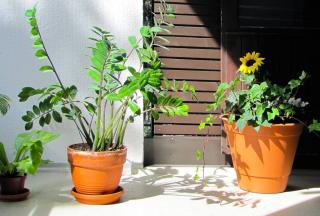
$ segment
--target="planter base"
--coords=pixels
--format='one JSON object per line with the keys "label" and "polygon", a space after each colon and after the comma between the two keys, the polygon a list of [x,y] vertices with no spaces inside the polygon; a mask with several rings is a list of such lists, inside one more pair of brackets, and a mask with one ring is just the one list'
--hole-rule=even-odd
{"label": "planter base", "polygon": [[75,198],[78,202],[85,204],[96,205],[100,205],[111,204],[116,202],[119,201],[124,192],[123,188],[119,186],[115,192],[111,194],[106,194],[94,195],[84,194],[78,193],[74,187],[71,191],[71,193]]}
{"label": "planter base", "polygon": [[22,192],[18,194],[11,194],[13,195],[6,194],[2,194],[0,191],[0,201],[11,202],[19,201],[23,201],[23,200],[27,199],[28,195],[30,194],[30,190],[26,188],[24,188]]}
{"label": "planter base", "polygon": [[267,194],[280,193],[285,191],[288,181],[288,177],[285,176],[281,178],[270,178],[256,177],[244,175],[238,175],[238,183],[240,188],[246,191],[257,193],[263,193]]}

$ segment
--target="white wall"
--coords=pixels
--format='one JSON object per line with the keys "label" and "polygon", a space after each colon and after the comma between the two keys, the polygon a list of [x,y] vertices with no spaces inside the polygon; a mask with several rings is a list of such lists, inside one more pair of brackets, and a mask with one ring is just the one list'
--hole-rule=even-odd
{"label": "white wall", "polygon": [[[128,35],[137,35],[143,19],[143,11],[142,0],[36,0],[0,0],[0,92],[9,95],[12,100],[11,109],[7,116],[0,119],[0,140],[5,143],[7,149],[12,153],[15,136],[19,133],[24,131],[24,125],[21,119],[26,110],[31,108],[33,102],[22,103],[18,102],[17,95],[23,86],[41,87],[56,82],[53,75],[40,73],[38,69],[40,65],[39,61],[35,58],[26,17],[23,15],[26,9],[32,7],[34,3],[38,2],[38,22],[49,53],[64,83],[69,84],[75,84],[79,90],[78,97],[82,98],[88,95],[89,91],[87,87],[90,81],[87,77],[85,68],[90,66],[88,46],[92,43],[86,38],[93,35],[90,30],[92,26],[99,26],[114,34],[119,46],[128,50],[130,46],[127,40]],[[52,161],[60,163],[66,162],[66,147],[71,144],[80,142],[79,136],[72,122],[65,120],[63,124],[54,124],[44,129],[60,132],[60,138],[46,147],[45,156]],[[143,119],[139,118],[129,126],[125,141],[128,148],[128,159],[134,163],[143,163]],[[137,65],[137,60],[135,56],[130,64]]]}

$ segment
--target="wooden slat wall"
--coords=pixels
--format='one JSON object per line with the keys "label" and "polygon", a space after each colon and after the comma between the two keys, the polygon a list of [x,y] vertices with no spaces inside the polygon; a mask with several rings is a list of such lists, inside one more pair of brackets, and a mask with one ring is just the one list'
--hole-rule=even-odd
{"label": "wooden slat wall", "polygon": [[[168,50],[159,47],[157,50],[164,64],[163,69],[164,75],[171,83],[173,79],[177,80],[180,86],[184,79],[194,86],[197,90],[196,95],[199,100],[196,101],[191,98],[190,94],[181,92],[170,92],[171,95],[181,97],[190,106],[189,116],[185,117],[178,117],[170,118],[164,115],[160,116],[159,120],[154,122],[154,135],[173,135],[200,136],[207,135],[207,130],[199,131],[198,126],[200,121],[205,118],[208,113],[206,109],[208,104],[214,101],[213,95],[221,79],[221,72],[220,25],[220,0],[167,0],[166,2],[174,8],[177,19],[167,19],[174,23],[175,27],[169,29],[171,33],[165,33],[161,35],[170,42],[165,44],[162,40],[157,41],[170,49]],[[209,135],[214,136],[220,136],[221,132],[221,121],[214,121],[214,126],[210,128]],[[159,9],[160,4],[159,0],[154,0],[154,10],[157,16],[159,16]]]}

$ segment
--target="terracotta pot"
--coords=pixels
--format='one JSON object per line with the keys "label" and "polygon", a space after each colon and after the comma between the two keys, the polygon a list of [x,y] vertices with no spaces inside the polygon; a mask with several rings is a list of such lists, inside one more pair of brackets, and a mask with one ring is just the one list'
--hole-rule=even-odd
{"label": "terracotta pot", "polygon": [[303,125],[299,123],[281,124],[272,124],[271,127],[261,127],[257,133],[252,126],[246,126],[242,132],[238,129],[235,129],[235,122],[229,124],[227,119],[223,119],[224,124],[229,142],[233,164],[237,174],[238,183],[241,188],[247,191],[261,193],[279,193],[285,190],[288,182],[288,178],[291,172],[294,158],[301,133],[302,133]]}
{"label": "terracotta pot", "polygon": [[22,176],[16,176],[10,177],[4,176],[0,176],[0,182],[1,190],[1,194],[10,195],[14,195],[22,193],[24,191],[24,187],[26,178],[26,175]]}
{"label": "terracotta pot", "polygon": [[72,179],[77,192],[79,193],[93,195],[114,193],[117,189],[121,178],[123,166],[126,160],[127,147],[120,150],[109,152],[96,152],[76,150],[80,147],[78,146],[83,146],[85,144],[77,144],[69,146],[68,151],[68,160],[71,167]]}

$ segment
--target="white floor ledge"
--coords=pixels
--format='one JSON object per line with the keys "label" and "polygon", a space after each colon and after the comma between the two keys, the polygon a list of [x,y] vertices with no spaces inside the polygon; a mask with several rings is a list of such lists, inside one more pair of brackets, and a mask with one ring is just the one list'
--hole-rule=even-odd
{"label": "white floor ledge", "polygon": [[143,169],[139,169],[136,174],[123,176],[121,184],[125,188],[125,193],[120,202],[112,205],[96,206],[86,205],[77,203],[69,193],[72,186],[69,169],[65,167],[54,167],[43,169],[35,176],[29,176],[27,180],[27,186],[32,192],[28,200],[22,202],[12,203],[0,202],[0,216],[24,215],[33,216],[81,216],[107,215],[122,216],[128,215],[133,216],[158,216],[173,215],[190,216],[199,215],[203,216],[212,215],[243,215],[247,216],[252,215],[303,215],[307,216],[320,215],[320,171],[302,170],[294,170],[290,180],[288,189],[285,193],[271,195],[250,193],[240,190],[237,186],[234,170],[228,167],[209,167],[205,169],[205,175],[206,185],[193,181],[195,167],[170,166],[153,166]]}

